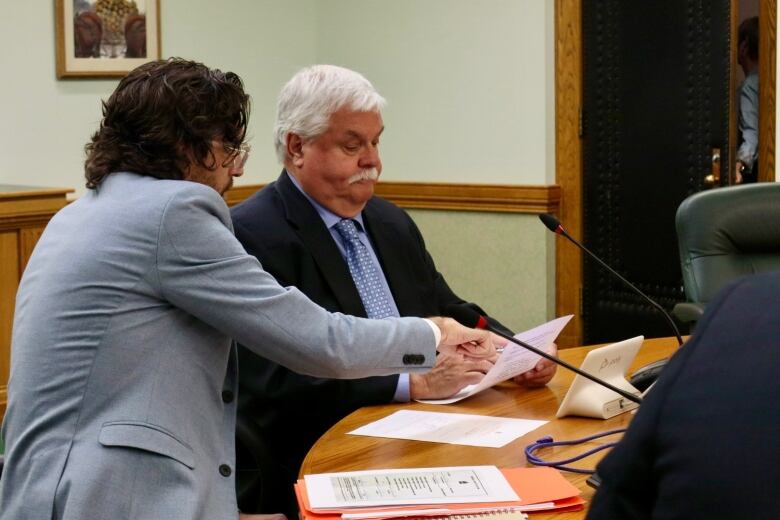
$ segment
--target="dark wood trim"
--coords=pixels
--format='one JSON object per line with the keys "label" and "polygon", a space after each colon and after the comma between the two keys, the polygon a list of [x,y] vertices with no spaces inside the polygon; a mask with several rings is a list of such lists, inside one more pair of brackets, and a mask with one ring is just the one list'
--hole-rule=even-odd
{"label": "dark wood trim", "polygon": [[[560,187],[556,185],[546,186],[495,185],[483,184],[427,183],[405,182],[380,182],[376,188],[376,194],[403,208],[512,213],[526,213],[535,214],[559,211],[561,195]],[[232,188],[224,195],[228,205],[232,206],[244,200],[263,187],[263,185],[247,185]]]}
{"label": "dark wood trim", "polygon": [[0,185],[0,217],[14,217],[43,214],[52,214],[66,205],[66,196],[74,191],[73,189],[57,188],[37,188],[19,187],[7,185]]}
{"label": "dark wood trim", "polygon": [[245,200],[265,186],[265,184],[249,184],[251,185],[236,186],[232,187],[224,194],[224,198],[228,206],[231,207]]}
{"label": "dark wood trim", "polygon": [[[582,105],[582,69],[581,0],[555,0],[555,62],[556,144],[556,181],[562,192],[559,216],[569,232],[576,237],[582,236],[582,145],[580,135],[580,112]],[[555,307],[556,317],[573,313],[574,317],[556,341],[560,347],[578,346],[582,344],[582,324],[580,308],[580,298],[582,287],[582,258],[579,250],[570,244],[559,242],[556,246],[556,303]]]}
{"label": "dark wood trim", "polygon": [[761,0],[759,6],[759,148],[758,153],[759,181],[775,181],[776,107],[776,56],[777,34],[777,0]]}
{"label": "dark wood trim", "polygon": [[408,208],[511,213],[540,213],[557,212],[560,204],[560,186],[480,185],[472,184],[384,182],[377,185],[376,194],[401,207]]}
{"label": "dark wood trim", "polygon": [[7,400],[7,382],[10,370],[10,351],[15,298],[19,281],[34,246],[52,216],[67,203],[66,195],[74,190],[68,189],[54,189],[19,186],[0,185],[0,415],[4,413]]}

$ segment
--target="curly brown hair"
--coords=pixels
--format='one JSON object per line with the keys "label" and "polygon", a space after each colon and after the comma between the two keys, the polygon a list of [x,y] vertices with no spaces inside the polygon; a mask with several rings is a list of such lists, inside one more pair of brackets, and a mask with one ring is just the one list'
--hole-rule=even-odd
{"label": "curly brown hair", "polygon": [[85,171],[87,188],[94,189],[112,172],[128,171],[161,179],[183,179],[188,166],[192,160],[205,168],[214,169],[218,166],[211,148],[213,140],[221,140],[226,147],[238,149],[244,141],[250,109],[248,96],[244,91],[242,79],[234,73],[211,69],[200,63],[179,58],[149,62],[136,68],[123,78],[109,99],[103,102],[103,117],[98,130],[85,147],[86,154]]}

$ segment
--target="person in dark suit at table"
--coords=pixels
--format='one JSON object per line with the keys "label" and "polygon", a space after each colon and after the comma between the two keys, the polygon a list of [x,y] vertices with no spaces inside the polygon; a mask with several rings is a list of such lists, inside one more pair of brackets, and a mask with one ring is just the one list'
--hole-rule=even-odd
{"label": "person in dark suit at table", "polygon": [[[294,286],[328,310],[362,317],[421,316],[444,313],[450,304],[468,305],[484,316],[485,311],[454,294],[426,249],[422,234],[407,213],[372,193],[382,169],[378,146],[384,128],[380,111],[385,102],[368,80],[356,72],[336,66],[317,65],[298,72],[280,92],[275,130],[275,147],[284,169],[278,179],[231,211],[237,238],[283,286]],[[296,509],[292,486],[304,457],[317,438],[340,419],[362,406],[421,398],[444,398],[477,381],[489,367],[484,360],[478,363],[451,356],[439,356],[433,370],[421,377],[400,375],[346,381],[303,376],[241,348],[238,448],[239,464],[239,503],[243,510],[284,511],[291,517]],[[516,381],[530,385],[543,385],[553,376],[556,366],[544,360]],[[272,451],[279,466],[269,466],[268,459],[251,453]],[[509,330],[493,319],[491,324],[510,334]],[[277,488],[269,480],[263,473],[273,474]],[[265,467],[253,463],[256,457]]]}
{"label": "person in dark suit at table", "polygon": [[780,502],[777,498],[777,484],[780,479],[780,451],[776,446],[780,430],[780,382],[779,315],[780,272],[746,277],[726,288],[710,303],[693,336],[673,358],[642,405],[624,437],[598,467],[602,482],[594,498],[587,518],[591,520],[666,519],[780,519]]}

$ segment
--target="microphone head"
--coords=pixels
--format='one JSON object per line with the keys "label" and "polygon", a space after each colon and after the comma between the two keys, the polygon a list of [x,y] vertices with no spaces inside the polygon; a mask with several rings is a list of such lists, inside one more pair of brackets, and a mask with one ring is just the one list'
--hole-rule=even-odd
{"label": "microphone head", "polygon": [[553,232],[558,233],[563,230],[559,220],[551,214],[540,214],[539,218],[548,229]]}
{"label": "microphone head", "polygon": [[468,306],[463,304],[450,304],[445,309],[445,315],[451,317],[461,324],[467,327],[472,328],[484,329],[487,328],[488,323],[485,317],[481,315],[476,311]]}

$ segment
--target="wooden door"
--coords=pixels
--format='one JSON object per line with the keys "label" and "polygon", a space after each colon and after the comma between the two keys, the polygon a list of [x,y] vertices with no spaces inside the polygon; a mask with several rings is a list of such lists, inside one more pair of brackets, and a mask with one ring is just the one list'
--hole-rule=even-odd
{"label": "wooden door", "polygon": [[[727,182],[733,147],[730,126],[734,86],[731,71],[732,12],[729,0],[582,0],[583,84],[582,126],[583,174],[583,240],[587,247],[667,309],[684,299],[674,223],[675,210],[688,195]],[[584,258],[583,271],[582,316],[585,344],[616,340],[640,334],[650,337],[671,335],[671,331],[661,315],[594,262]]]}

